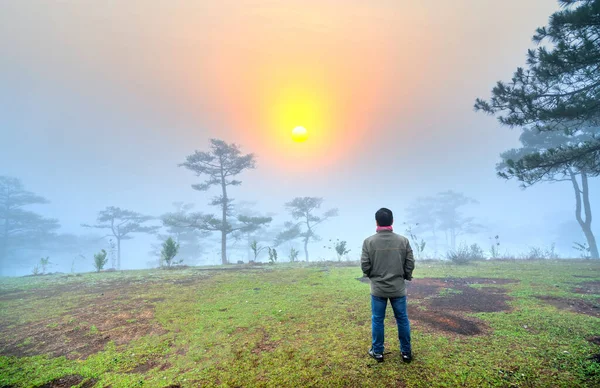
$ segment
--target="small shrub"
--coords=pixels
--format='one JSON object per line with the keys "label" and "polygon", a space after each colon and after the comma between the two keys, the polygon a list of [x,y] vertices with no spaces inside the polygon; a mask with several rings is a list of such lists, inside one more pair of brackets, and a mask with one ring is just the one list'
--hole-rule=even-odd
{"label": "small shrub", "polygon": [[[338,261],[342,261],[341,260],[343,256],[348,254],[350,251],[347,247],[347,242],[342,240],[336,239],[332,246],[326,247],[328,246],[323,247],[331,250],[332,249],[336,251]],[[329,241],[332,242],[331,238]]]}
{"label": "small shrub", "polygon": [[290,262],[294,262],[297,261],[299,253],[300,252],[296,249],[292,247],[290,251],[289,258],[290,256]]}
{"label": "small shrub", "polygon": [[521,259],[529,260],[544,259],[558,259],[559,255],[555,251],[555,244],[552,244],[549,249],[544,249],[540,247],[530,247],[530,249],[526,254],[521,255]]}
{"label": "small shrub", "polygon": [[100,272],[104,267],[108,260],[106,256],[107,256],[107,252],[103,249],[97,254],[94,254],[94,266],[97,272]]}
{"label": "small shrub", "polygon": [[493,259],[498,259],[499,257],[499,245],[500,247],[499,235],[496,235],[494,238],[490,237],[489,238],[491,241],[490,253],[490,257]]}
{"label": "small shrub", "polygon": [[485,258],[482,248],[477,244],[472,244],[470,247],[465,244],[461,244],[457,249],[449,251],[446,258],[455,264],[463,265],[475,261],[484,260]]}
{"label": "small shrub", "polygon": [[[409,237],[412,243],[413,252],[416,259],[422,258],[424,250],[426,246],[426,243],[424,239],[419,239],[415,233],[411,224],[407,224],[405,232]],[[415,228],[420,224],[415,223]]]}
{"label": "small shrub", "polygon": [[41,274],[40,269],[38,265],[35,265],[32,271],[32,275],[36,276]]}
{"label": "small shrub", "polygon": [[580,258],[586,259],[590,259],[592,257],[591,254],[591,250],[588,244],[584,242],[585,243],[582,243],[574,242],[573,248],[578,251],[582,253],[580,253]]}
{"label": "small shrub", "polygon": [[44,273],[45,275],[47,266],[49,266],[50,262],[49,261],[49,257],[44,257],[46,258],[41,258],[40,261],[41,271],[43,275]]}
{"label": "small shrub", "polygon": [[[162,245],[161,258],[163,263],[166,263],[167,267],[171,267],[173,261],[179,250],[180,245],[174,241],[170,236]],[[178,263],[182,263],[181,259]]]}
{"label": "small shrub", "polygon": [[268,247],[269,262],[272,264],[276,263],[278,258],[277,252],[275,248]]}
{"label": "small shrub", "polygon": [[253,240],[251,244],[250,243],[250,247],[254,255],[254,261],[256,262],[258,257],[261,252],[267,248],[268,247],[260,246],[256,240]]}

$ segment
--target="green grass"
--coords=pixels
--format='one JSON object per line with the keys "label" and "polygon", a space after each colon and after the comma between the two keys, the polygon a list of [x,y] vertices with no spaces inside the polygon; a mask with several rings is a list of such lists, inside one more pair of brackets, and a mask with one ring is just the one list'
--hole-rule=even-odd
{"label": "green grass", "polygon": [[[136,292],[117,292],[106,314],[117,314],[135,307],[136,303],[152,303],[154,314],[151,321],[160,324],[162,331],[121,344],[110,341],[99,351],[84,359],[34,355],[21,357],[0,356],[0,386],[36,387],[68,374],[97,379],[97,387],[163,387],[179,383],[182,387],[209,386],[363,386],[454,387],[458,386],[539,387],[591,387],[600,385],[600,364],[588,358],[600,351],[600,346],[588,342],[589,337],[600,336],[600,318],[554,308],[535,296],[548,296],[579,299],[598,304],[600,296],[575,294],[570,291],[578,283],[600,280],[600,261],[496,261],[460,266],[437,263],[418,263],[414,278],[437,277],[479,277],[516,279],[520,282],[502,285],[512,298],[510,311],[473,314],[489,327],[485,334],[476,336],[458,336],[426,329],[418,324],[412,325],[414,363],[403,365],[398,354],[398,342],[391,321],[386,321],[386,360],[379,365],[365,355],[370,344],[369,286],[356,280],[361,274],[359,267],[344,267],[333,264],[281,264],[237,271],[213,271],[201,268],[169,271],[129,271],[71,276],[51,276],[3,279],[0,289],[1,293],[25,292],[21,298],[0,300],[0,324],[16,328],[43,322],[47,331],[78,326],[88,340],[105,335],[99,322],[78,320],[76,314],[80,306],[95,303],[116,284]],[[134,328],[141,322],[135,312],[123,320],[125,326]],[[456,290],[443,289],[439,296],[456,296]],[[31,338],[19,338],[25,346],[35,346]]]}

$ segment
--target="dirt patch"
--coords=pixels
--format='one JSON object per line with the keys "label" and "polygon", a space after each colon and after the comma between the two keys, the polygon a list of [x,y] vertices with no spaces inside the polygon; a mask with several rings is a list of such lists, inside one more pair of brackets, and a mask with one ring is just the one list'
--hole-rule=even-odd
{"label": "dirt patch", "polygon": [[580,283],[572,289],[572,292],[580,294],[600,294],[600,281],[589,281],[591,282],[586,282]]}
{"label": "dirt patch", "polygon": [[591,316],[600,317],[600,304],[581,299],[575,299],[563,298],[551,296],[537,296],[538,299],[542,300],[551,305],[561,310],[565,310],[581,314],[585,314]]}
{"label": "dirt patch", "polygon": [[600,336],[594,336],[587,338],[588,341],[597,345],[600,345]]}
{"label": "dirt patch", "polygon": [[161,360],[154,359],[150,359],[145,362],[140,364],[139,364],[132,369],[126,373],[138,373],[142,374],[147,372],[152,369],[159,367],[159,370],[163,371],[170,368],[172,366],[167,362],[162,364]]}
{"label": "dirt patch", "polygon": [[439,310],[456,312],[459,311],[471,313],[508,311],[506,290],[499,288],[490,288],[486,287],[482,288],[462,287],[458,288],[459,293],[450,293],[446,295],[432,298],[430,302],[430,307]]}
{"label": "dirt patch", "polygon": [[254,348],[251,352],[254,354],[260,354],[264,352],[270,352],[276,349],[279,345],[281,341],[271,341],[270,336],[263,327],[259,329],[261,338]]}
{"label": "dirt patch", "polygon": [[470,336],[480,334],[484,331],[485,325],[479,320],[472,318],[468,319],[457,314],[448,313],[434,310],[422,310],[409,305],[408,311],[410,320],[415,320],[417,323],[424,324],[436,330],[457,334]]}
{"label": "dirt patch", "polygon": [[[102,350],[109,341],[114,341],[118,346],[147,335],[159,335],[166,332],[154,319],[154,303],[159,303],[160,299],[144,300],[138,297],[140,289],[127,283],[111,283],[108,289],[100,289],[96,297],[82,299],[79,305],[71,309],[65,315],[25,324],[16,324],[7,318],[0,319],[0,354],[20,357],[44,354],[48,354],[55,357],[64,356],[70,359],[83,359]],[[72,284],[71,295],[88,294],[89,289],[80,290],[80,284]],[[62,293],[67,292],[62,285],[60,291],[49,290],[49,298],[61,298]],[[24,299],[23,304],[26,307],[28,299]],[[128,300],[126,305],[118,302]]]}
{"label": "dirt patch", "polygon": [[[488,330],[486,323],[476,318],[467,316],[467,314],[486,312],[497,312],[509,310],[507,303],[511,298],[506,294],[507,289],[497,286],[519,282],[518,280],[497,278],[419,278],[407,283],[408,306],[409,316],[412,324],[425,330],[440,331],[448,333],[468,336],[482,334]],[[369,283],[368,278],[356,278],[362,282]],[[394,316],[390,317],[391,323],[395,325]],[[472,285],[486,285],[483,287],[472,287]],[[357,317],[353,313],[351,317]]]}
{"label": "dirt patch", "polygon": [[[54,380],[50,382],[35,388],[67,388],[76,386],[80,384],[84,381],[84,377],[77,375],[68,375]],[[96,385],[97,379],[89,379],[79,387],[84,388],[90,388]]]}

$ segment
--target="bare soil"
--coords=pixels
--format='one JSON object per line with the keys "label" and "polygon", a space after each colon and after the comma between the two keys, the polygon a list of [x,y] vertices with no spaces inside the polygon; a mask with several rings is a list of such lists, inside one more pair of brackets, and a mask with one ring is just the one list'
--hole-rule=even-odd
{"label": "bare soil", "polygon": [[600,317],[600,298],[593,302],[587,300],[579,299],[564,298],[551,296],[538,296],[538,299],[542,300],[551,305],[561,310],[565,310],[581,314],[584,314],[596,317]]}
{"label": "bare soil", "polygon": [[67,292],[70,297],[81,296],[81,302],[67,313],[60,316],[22,324],[17,323],[9,317],[0,317],[0,354],[20,357],[43,354],[49,354],[55,357],[64,356],[70,359],[85,359],[90,355],[102,350],[109,341],[114,341],[118,346],[147,335],[158,335],[166,333],[154,319],[154,306],[160,299],[145,300],[137,296],[140,287],[129,284],[113,282],[89,289],[77,284],[52,288],[43,291],[43,296],[38,292],[30,292],[3,294],[4,298],[11,297],[21,299],[22,306],[27,306],[27,301],[42,297],[54,304]]}
{"label": "bare soil", "polygon": [[86,381],[86,382],[79,386],[84,380],[83,376],[75,375],[68,375],[56,379],[50,382],[35,388],[68,388],[78,386],[81,388],[90,388],[96,385],[96,379],[90,379]]}
{"label": "bare soil", "polygon": [[585,282],[577,284],[572,290],[572,292],[582,294],[593,294],[600,295],[600,281],[587,281],[589,282]]}
{"label": "bare soil", "polygon": [[[497,286],[519,282],[513,279],[479,278],[420,278],[407,282],[408,308],[409,317],[414,328],[418,327],[424,331],[441,332],[468,336],[482,334],[487,331],[487,325],[483,321],[467,315],[474,313],[508,311],[509,307],[506,302],[511,299],[506,293],[506,289]],[[364,278],[357,278],[362,282],[368,283],[370,279]],[[393,326],[395,322],[392,316],[387,318]],[[471,285],[486,285],[482,287],[471,287]]]}

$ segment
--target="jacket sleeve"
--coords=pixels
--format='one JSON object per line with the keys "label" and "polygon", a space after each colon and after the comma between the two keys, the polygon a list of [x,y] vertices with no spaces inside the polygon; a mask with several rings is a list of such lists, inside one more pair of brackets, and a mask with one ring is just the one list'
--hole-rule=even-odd
{"label": "jacket sleeve", "polygon": [[371,258],[370,258],[366,239],[363,243],[361,258],[361,268],[364,275],[364,276],[368,277],[370,276],[371,266]]}
{"label": "jacket sleeve", "polygon": [[406,258],[404,264],[404,279],[408,280],[412,280],[412,273],[415,267],[415,262],[412,247],[411,247],[409,242],[407,242],[407,246],[406,251],[407,253]]}

